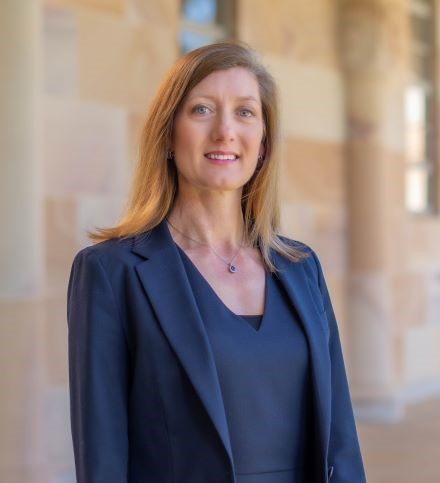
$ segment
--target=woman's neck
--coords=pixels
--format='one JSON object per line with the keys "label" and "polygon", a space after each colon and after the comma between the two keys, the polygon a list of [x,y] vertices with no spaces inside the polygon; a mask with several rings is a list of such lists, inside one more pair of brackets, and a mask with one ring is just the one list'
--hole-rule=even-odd
{"label": "woman's neck", "polygon": [[[187,199],[181,196],[177,196],[173,207],[167,217],[173,230],[173,237],[178,234],[186,239],[184,243],[189,247],[196,247],[196,243],[210,245],[226,251],[233,250],[243,243],[244,229],[244,223],[241,208],[241,199],[231,193],[224,194],[226,195],[198,197]],[[198,241],[192,243],[191,239]]]}

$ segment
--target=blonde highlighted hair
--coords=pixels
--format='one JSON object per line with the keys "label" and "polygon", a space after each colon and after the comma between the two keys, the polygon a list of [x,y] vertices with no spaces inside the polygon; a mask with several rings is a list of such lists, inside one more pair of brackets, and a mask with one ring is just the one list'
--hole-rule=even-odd
{"label": "blonde highlighted hair", "polygon": [[279,162],[275,154],[278,141],[278,119],[276,86],[272,77],[258,59],[256,53],[245,45],[235,42],[222,42],[201,47],[188,53],[177,60],[163,80],[152,102],[145,121],[140,139],[139,154],[124,214],[116,226],[108,228],[97,228],[95,232],[88,232],[91,241],[98,242],[115,238],[127,238],[153,229],[167,216],[173,206],[177,189],[177,173],[174,161],[167,155],[171,145],[174,120],[176,113],[190,91],[203,79],[213,72],[241,66],[254,74],[258,82],[262,106],[264,129],[263,145],[264,149],[263,160],[258,162],[255,172],[243,187],[242,198],[242,209],[248,243],[252,246],[260,249],[266,267],[273,272],[277,270],[270,257],[270,248],[292,261],[298,261],[305,256],[304,252],[279,236],[280,214],[278,195],[278,182]]}

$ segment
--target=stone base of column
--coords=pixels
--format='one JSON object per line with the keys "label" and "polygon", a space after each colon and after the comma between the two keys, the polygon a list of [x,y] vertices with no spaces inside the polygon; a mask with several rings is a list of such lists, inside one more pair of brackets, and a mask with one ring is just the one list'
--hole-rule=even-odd
{"label": "stone base of column", "polygon": [[396,394],[368,399],[358,398],[352,398],[353,402],[353,408],[355,415],[357,421],[369,423],[391,423],[400,421],[405,415],[405,411],[408,406],[414,404],[419,403],[428,399],[440,397],[440,377],[436,377],[422,382],[414,383],[403,386]]}
{"label": "stone base of column", "polygon": [[440,375],[420,382],[407,384],[402,389],[400,394],[402,401],[406,404],[414,404],[428,399],[440,397]]}
{"label": "stone base of column", "polygon": [[363,402],[353,402],[353,409],[356,420],[360,422],[371,423],[394,423],[399,421],[404,417],[405,411],[405,406],[403,402],[397,398],[387,398],[382,400]]}
{"label": "stone base of column", "polygon": [[0,402],[0,481],[11,483],[47,483],[45,452],[46,443],[44,435],[44,392],[43,341],[44,301],[40,299],[0,300],[0,366],[2,370],[1,380],[2,394]]}

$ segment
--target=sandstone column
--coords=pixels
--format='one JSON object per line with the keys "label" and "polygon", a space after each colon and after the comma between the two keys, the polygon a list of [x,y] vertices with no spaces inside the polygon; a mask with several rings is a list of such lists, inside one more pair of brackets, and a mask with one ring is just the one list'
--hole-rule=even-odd
{"label": "sandstone column", "polygon": [[39,289],[42,279],[42,229],[41,214],[42,210],[38,137],[39,126],[38,109],[41,87],[39,80],[40,48],[39,1],[33,0],[24,2],[11,0],[3,0],[0,4],[0,100],[1,104],[0,117],[0,217],[2,221],[2,234],[0,238],[0,297],[33,296]]}
{"label": "sandstone column", "polygon": [[43,237],[40,150],[39,146],[41,81],[40,68],[40,15],[41,3],[37,0],[1,0],[0,5],[0,217],[1,221],[0,254],[0,384],[2,391],[0,406],[0,481],[15,483],[44,481],[43,468],[43,456],[44,443],[41,439],[43,381],[41,367],[41,337],[43,270]]}
{"label": "sandstone column", "polygon": [[398,398],[399,382],[398,356],[399,352],[392,302],[392,278],[399,252],[398,230],[403,208],[402,117],[402,96],[404,33],[406,16],[400,0],[341,0],[340,5],[341,50],[346,82],[348,203],[349,215],[348,344],[351,389],[356,411],[360,418],[390,420],[398,418],[402,411]]}

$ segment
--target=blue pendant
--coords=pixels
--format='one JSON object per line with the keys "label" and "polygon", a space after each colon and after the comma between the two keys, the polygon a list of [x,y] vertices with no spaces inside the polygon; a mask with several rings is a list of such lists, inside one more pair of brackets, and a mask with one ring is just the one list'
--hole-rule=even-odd
{"label": "blue pendant", "polygon": [[232,264],[229,264],[229,270],[231,273],[235,273],[237,270],[236,266]]}

